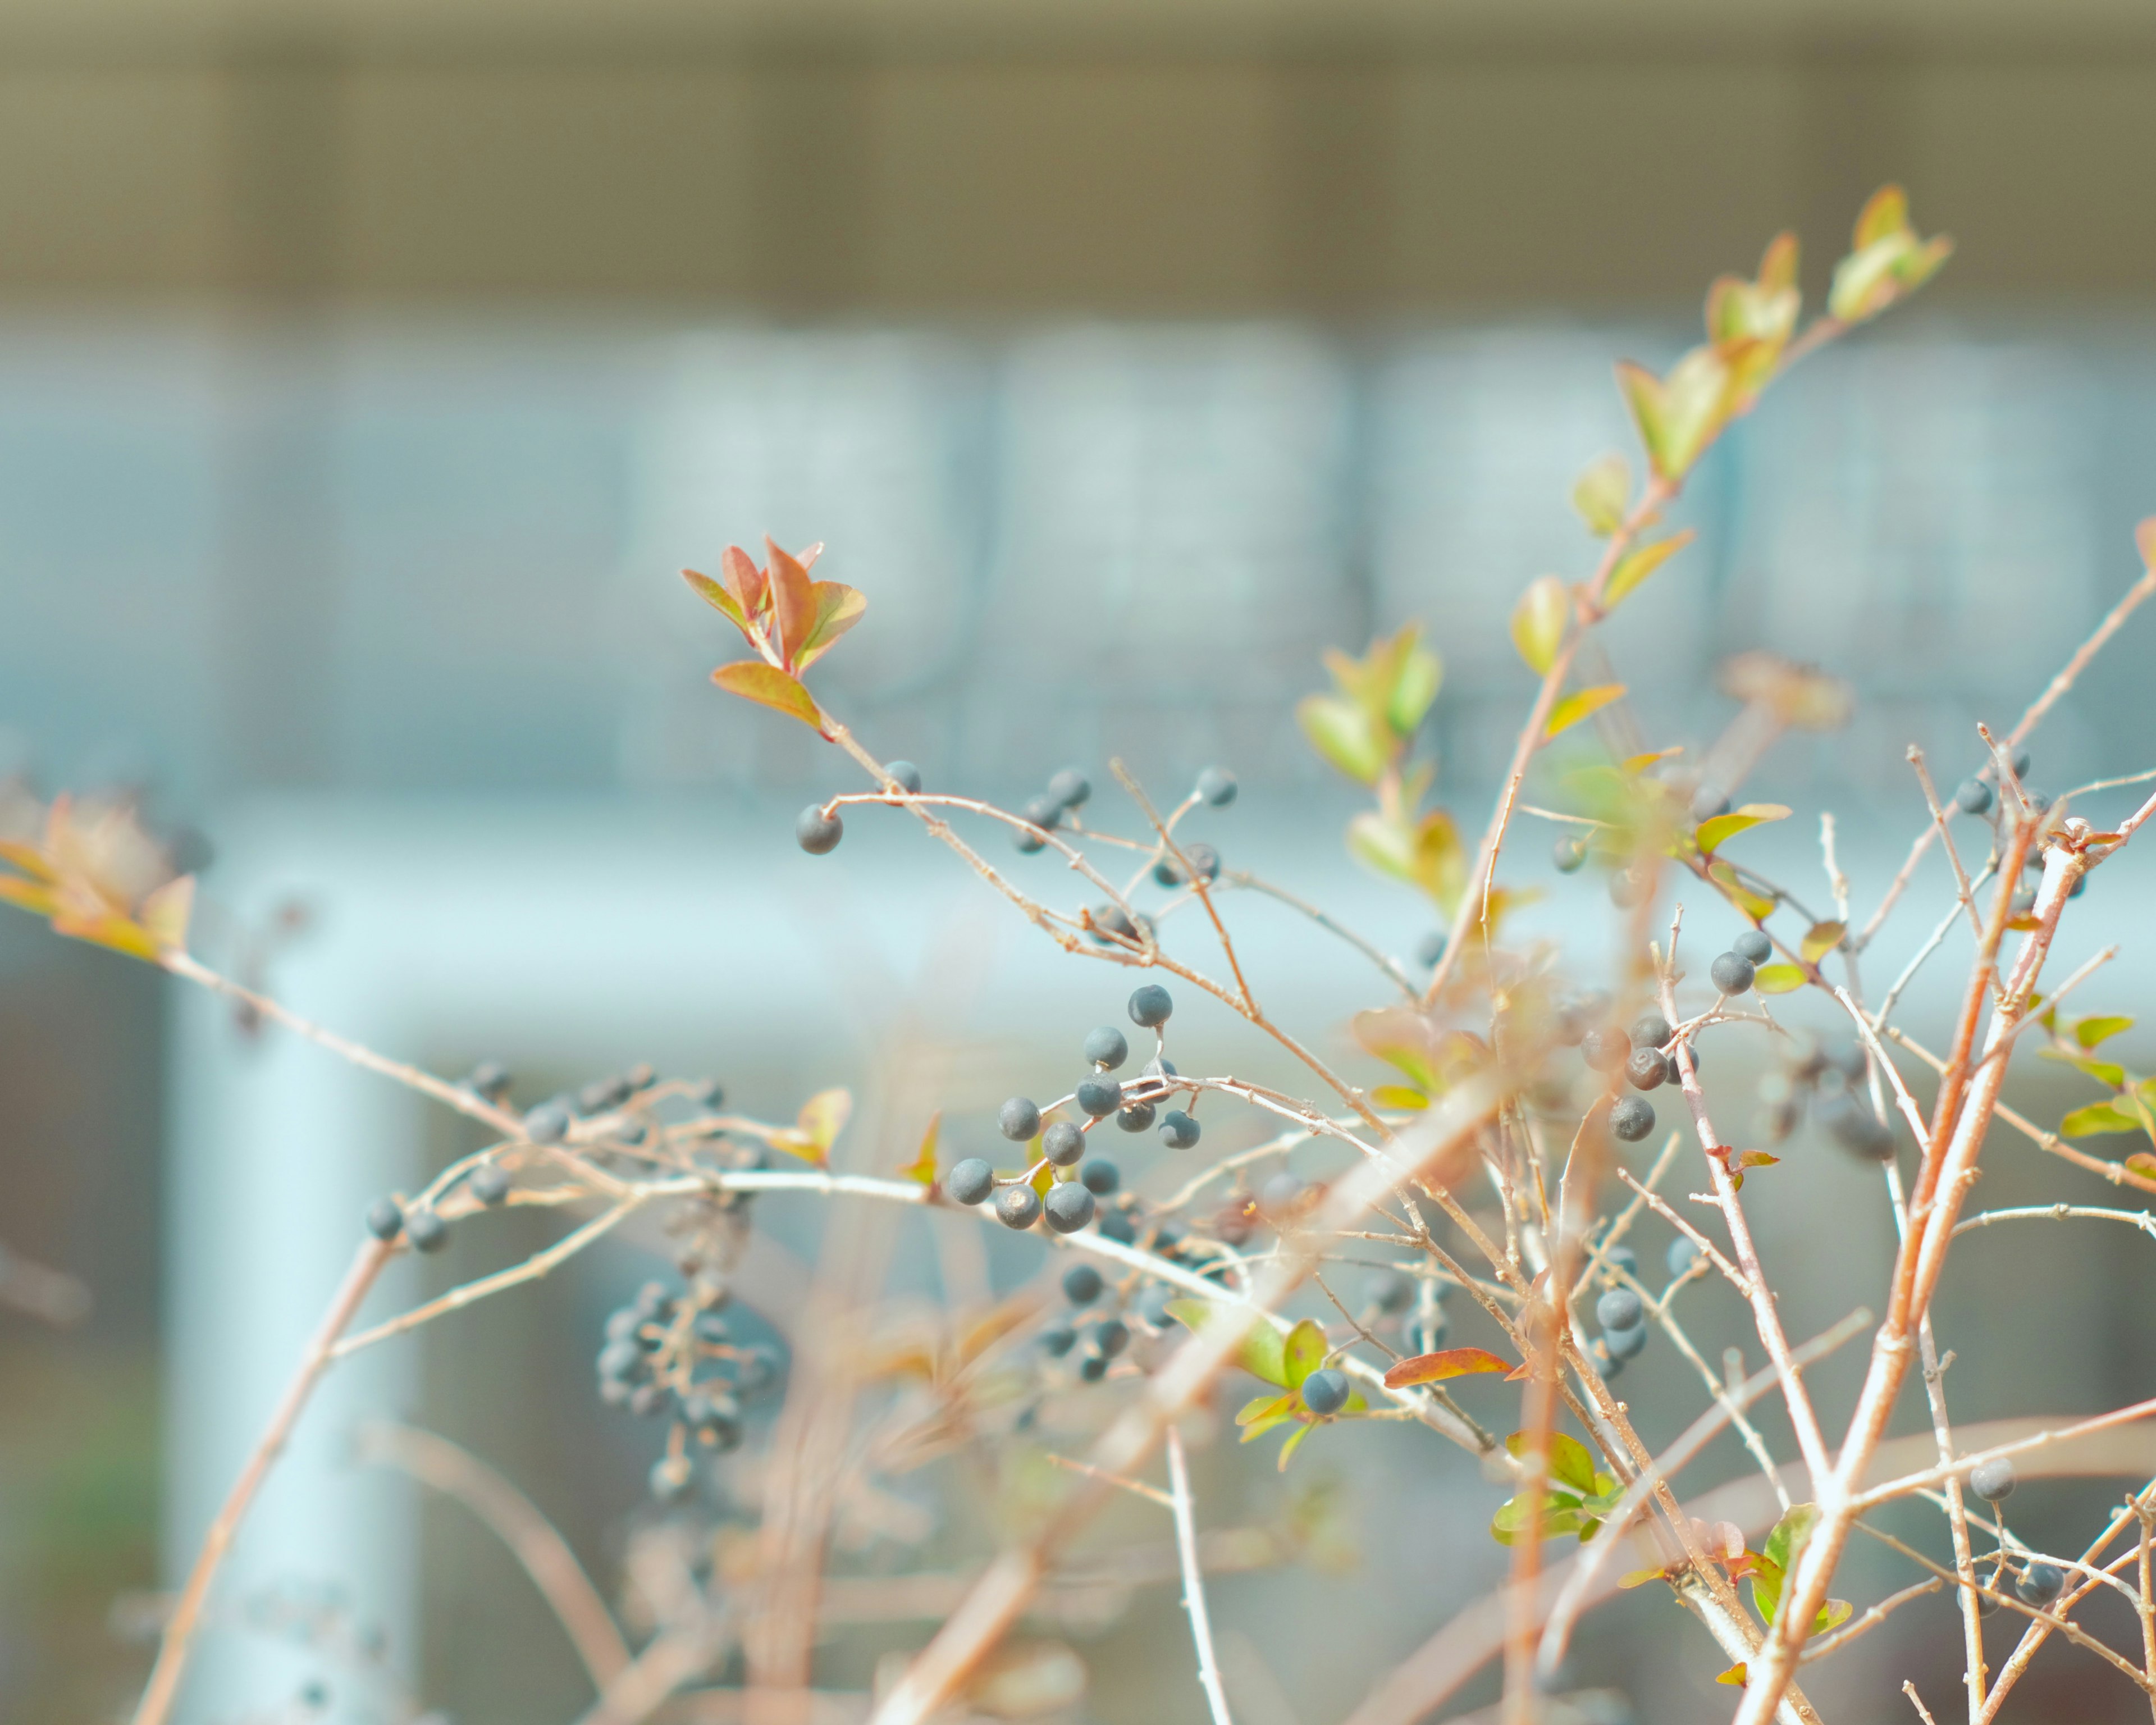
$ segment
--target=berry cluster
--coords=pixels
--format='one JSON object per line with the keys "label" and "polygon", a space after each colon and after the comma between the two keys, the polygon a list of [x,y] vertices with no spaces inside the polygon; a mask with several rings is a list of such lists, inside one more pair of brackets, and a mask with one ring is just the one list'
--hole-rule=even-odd
{"label": "berry cluster", "polygon": [[609,1315],[596,1363],[601,1400],[643,1418],[672,1415],[667,1453],[652,1469],[652,1490],[664,1502],[685,1496],[693,1483],[692,1456],[698,1447],[723,1454],[740,1445],[743,1434],[742,1400],[772,1387],[779,1375],[776,1353],[766,1346],[737,1346],[721,1311],[726,1300],[723,1289],[699,1280],[685,1296],[670,1294],[658,1281],[647,1283],[631,1302]]}
{"label": "berry cluster", "polygon": [[[1609,1025],[1584,1031],[1578,1040],[1583,1057],[1592,1070],[1607,1074],[1621,1073],[1635,1091],[1656,1089],[1676,1076],[1672,1028],[1661,1013],[1649,1010],[1627,1029]],[[1609,1117],[1609,1130],[1618,1139],[1632,1143],[1643,1140],[1654,1131],[1657,1117],[1654,1107],[1640,1095],[1625,1095],[1613,1102]]]}
{"label": "berry cluster", "polygon": [[[1027,1230],[1040,1220],[1058,1235],[1075,1233],[1096,1219],[1097,1201],[1116,1193],[1121,1179],[1114,1163],[1087,1157],[1089,1132],[1111,1116],[1122,1131],[1134,1134],[1154,1127],[1168,1147],[1185,1150],[1199,1142],[1201,1131],[1194,1113],[1180,1108],[1156,1111],[1179,1090],[1175,1066],[1158,1052],[1134,1079],[1119,1081],[1107,1076],[1124,1065],[1130,1055],[1127,1038],[1114,1026],[1101,1026],[1087,1034],[1083,1051],[1090,1070],[1070,1096],[1044,1110],[1028,1096],[1011,1096],[998,1111],[998,1127],[1006,1139],[1034,1147],[1038,1160],[1024,1172],[999,1177],[986,1159],[969,1157],[953,1166],[943,1184],[947,1194],[962,1204],[974,1205],[993,1199],[998,1219],[1013,1230]],[[1127,1007],[1132,1023],[1161,1034],[1173,1011],[1172,996],[1158,984],[1145,984],[1132,992]],[[1101,1232],[1128,1242],[1136,1238],[1136,1224],[1127,1213],[1112,1212],[1101,1218]],[[1084,1122],[1046,1117],[1074,1106]]]}

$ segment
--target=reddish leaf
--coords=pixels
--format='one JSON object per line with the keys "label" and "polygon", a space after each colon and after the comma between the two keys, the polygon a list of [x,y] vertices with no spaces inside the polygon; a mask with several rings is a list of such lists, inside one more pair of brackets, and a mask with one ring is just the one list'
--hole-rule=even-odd
{"label": "reddish leaf", "polygon": [[726,583],[734,594],[743,614],[752,620],[758,619],[766,608],[768,595],[766,578],[746,552],[738,546],[728,547],[722,561]]}
{"label": "reddish leaf", "polygon": [[1463,1347],[1420,1355],[1399,1361],[1388,1370],[1383,1381],[1389,1389],[1440,1381],[1462,1375],[1493,1373],[1507,1373],[1514,1369],[1510,1363],[1486,1350],[1472,1347]]}
{"label": "reddish leaf", "polygon": [[737,599],[724,586],[696,571],[684,568],[681,572],[684,578],[705,602],[718,611],[743,633],[745,638],[750,636],[747,622]]}
{"label": "reddish leaf", "polygon": [[760,660],[738,660],[717,668],[712,674],[712,680],[727,691],[797,718],[821,732],[821,719],[814,701],[797,679]]}
{"label": "reddish leaf", "polygon": [[798,670],[800,654],[808,643],[817,620],[817,603],[808,572],[797,560],[767,538],[769,578],[777,645],[781,659],[790,667]]}

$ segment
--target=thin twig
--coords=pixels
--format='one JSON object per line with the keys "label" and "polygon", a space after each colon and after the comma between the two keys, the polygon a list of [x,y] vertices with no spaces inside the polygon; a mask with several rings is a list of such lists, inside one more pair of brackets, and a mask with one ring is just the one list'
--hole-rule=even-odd
{"label": "thin twig", "polygon": [[1164,1441],[1183,1579],[1183,1602],[1189,1619],[1198,1663],[1199,1682],[1205,1694],[1214,1725],[1234,1725],[1217,1661],[1204,1597],[1192,1498],[1182,1439],[1173,1424],[1165,1428]]}

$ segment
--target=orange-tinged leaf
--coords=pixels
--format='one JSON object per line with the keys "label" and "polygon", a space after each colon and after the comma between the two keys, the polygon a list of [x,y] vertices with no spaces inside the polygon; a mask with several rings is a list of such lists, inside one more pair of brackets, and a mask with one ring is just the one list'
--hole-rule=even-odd
{"label": "orange-tinged leaf", "polygon": [[1560,701],[1553,710],[1545,734],[1550,739],[1627,694],[1626,685],[1606,684],[1580,690]]}
{"label": "orange-tinged leaf", "polygon": [[1386,1388],[1395,1389],[1445,1380],[1454,1377],[1480,1373],[1509,1373],[1513,1368],[1511,1362],[1481,1348],[1463,1347],[1412,1357],[1396,1363],[1386,1373],[1383,1380]]}
{"label": "orange-tinged leaf", "polygon": [[1740,1170],[1777,1165],[1781,1158],[1761,1150],[1749,1150],[1743,1153],[1733,1159],[1730,1166]]}
{"label": "orange-tinged leaf", "polygon": [[1660,1568],[1650,1568],[1627,1572],[1620,1580],[1618,1584],[1620,1590],[1628,1590],[1656,1580],[1672,1578],[1682,1569],[1682,1564]]}
{"label": "orange-tinged leaf", "polygon": [[1840,946],[1847,933],[1845,925],[1839,921],[1824,921],[1812,926],[1802,938],[1799,951],[1805,962],[1815,963]]}
{"label": "orange-tinged leaf", "polygon": [[899,1170],[901,1178],[910,1178],[924,1186],[933,1185],[937,1177],[937,1153],[940,1133],[941,1110],[932,1113],[914,1160]]}
{"label": "orange-tinged leaf", "polygon": [[808,575],[799,562],[767,538],[768,577],[770,583],[776,642],[780,658],[789,666],[798,669],[800,655],[817,620],[816,600]]}
{"label": "orange-tinged leaf", "polygon": [[824,542],[815,542],[796,554],[796,559],[804,572],[811,570],[825,549]]}
{"label": "orange-tinged leaf", "polygon": [[742,547],[730,546],[722,557],[722,568],[726,586],[732,592],[743,614],[752,619],[759,619],[768,602],[768,587],[765,576]]}
{"label": "orange-tinged leaf", "polygon": [[1685,752],[1684,747],[1681,745],[1629,757],[1621,764],[1623,772],[1629,776],[1636,776],[1650,766],[1666,759],[1672,758]]}
{"label": "orange-tinged leaf", "polygon": [[828,1163],[829,1152],[850,1115],[852,1103],[850,1093],[843,1088],[830,1088],[811,1096],[800,1109],[793,1130],[778,1135],[787,1145],[821,1167]]}
{"label": "orange-tinged leaf", "polygon": [[747,636],[749,633],[747,619],[737,600],[726,588],[718,582],[694,570],[684,569],[680,572],[685,580],[704,601],[717,610]]}
{"label": "orange-tinged leaf", "polygon": [[1748,1681],[1748,1665],[1744,1662],[1738,1662],[1717,1675],[1714,1681],[1720,1685],[1743,1687]]}
{"label": "orange-tinged leaf", "polygon": [[34,845],[14,840],[0,840],[0,860],[8,862],[37,880],[49,883],[56,878],[54,870],[43,852]]}
{"label": "orange-tinged leaf", "polygon": [[837,639],[857,624],[866,609],[866,597],[854,588],[836,582],[818,582],[811,584],[815,614],[806,639],[795,659],[797,668],[804,670],[826,653]]}
{"label": "orange-tinged leaf", "polygon": [[1758,286],[1769,293],[1780,292],[1794,285],[1799,255],[1799,239],[1795,234],[1785,231],[1776,235],[1764,252],[1757,276]]}
{"label": "orange-tinged leaf", "polygon": [[195,878],[188,875],[165,883],[146,897],[139,909],[137,920],[159,952],[184,952],[195,892]]}
{"label": "orange-tinged leaf", "polygon": [[1791,992],[1804,984],[1805,973],[1799,966],[1786,963],[1775,963],[1759,967],[1755,973],[1753,987],[1758,993],[1771,995]]}
{"label": "orange-tinged leaf", "polygon": [[1525,664],[1539,676],[1547,674],[1557,658],[1571,609],[1571,597],[1563,583],[1555,576],[1543,576],[1530,584],[1515,606],[1510,621],[1511,639]]}
{"label": "orange-tinged leaf", "polygon": [[1669,537],[1633,550],[1618,562],[1605,588],[1602,602],[1605,608],[1614,608],[1622,599],[1644,583],[1661,565],[1690,543],[1697,536],[1695,530],[1687,528]]}
{"label": "orange-tinged leaf", "polygon": [[1270,1396],[1260,1395],[1246,1403],[1235,1416],[1235,1424],[1241,1428],[1291,1416],[1299,1405],[1299,1396],[1292,1391],[1283,1394]]}
{"label": "orange-tinged leaf", "polygon": [[58,909],[57,896],[50,887],[33,882],[0,875],[0,900],[13,903],[33,914],[50,917]]}
{"label": "orange-tinged leaf", "polygon": [[737,660],[716,669],[711,680],[727,691],[784,713],[821,731],[821,718],[814,700],[798,680],[761,660]]}
{"label": "orange-tinged leaf", "polygon": [[1860,213],[1853,228],[1852,249],[1860,249],[1884,239],[1910,231],[1907,193],[1899,184],[1890,182],[1879,187],[1868,199]]}

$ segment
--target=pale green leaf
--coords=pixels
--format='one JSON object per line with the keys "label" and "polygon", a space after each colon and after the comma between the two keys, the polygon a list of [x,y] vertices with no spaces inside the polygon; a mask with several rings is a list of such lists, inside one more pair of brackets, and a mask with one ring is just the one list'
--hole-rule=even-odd
{"label": "pale green leaf", "polygon": [[1553,711],[1544,735],[1553,738],[1626,694],[1626,685],[1606,684],[1580,690],[1558,702]]}
{"label": "pale green leaf", "polygon": [[1694,530],[1687,529],[1667,538],[1635,548],[1621,559],[1611,574],[1602,597],[1604,608],[1613,608],[1641,584],[1666,561],[1688,545],[1697,536]]}
{"label": "pale green leaf", "polygon": [[1788,818],[1792,812],[1787,806],[1770,803],[1748,803],[1702,823],[1696,834],[1696,841],[1702,852],[1712,852],[1728,838],[1752,828]]}
{"label": "pale green leaf", "polygon": [[1799,966],[1789,963],[1774,963],[1760,967],[1755,972],[1753,986],[1756,991],[1763,994],[1772,995],[1789,993],[1804,985],[1807,976]]}
{"label": "pale green leaf", "polygon": [[1620,453],[1610,452],[1596,458],[1581,472],[1572,490],[1571,503],[1594,535],[1606,538],[1623,523],[1632,483],[1629,463]]}
{"label": "pale green leaf", "polygon": [[1365,784],[1375,783],[1393,753],[1392,739],[1381,735],[1367,709],[1358,702],[1329,696],[1312,695],[1298,702],[1295,711],[1300,725],[1317,752],[1344,774]]}
{"label": "pale green leaf", "polygon": [[2105,1040],[2131,1028],[2136,1021],[2132,1016],[2106,1015],[2088,1017],[2077,1020],[2073,1028],[2073,1036],[2083,1049],[2092,1049]]}
{"label": "pale green leaf", "polygon": [[1530,584],[1515,606],[1510,622],[1511,638],[1525,664],[1537,675],[1547,675],[1557,658],[1571,608],[1570,595],[1563,583],[1554,576],[1544,576]]}

